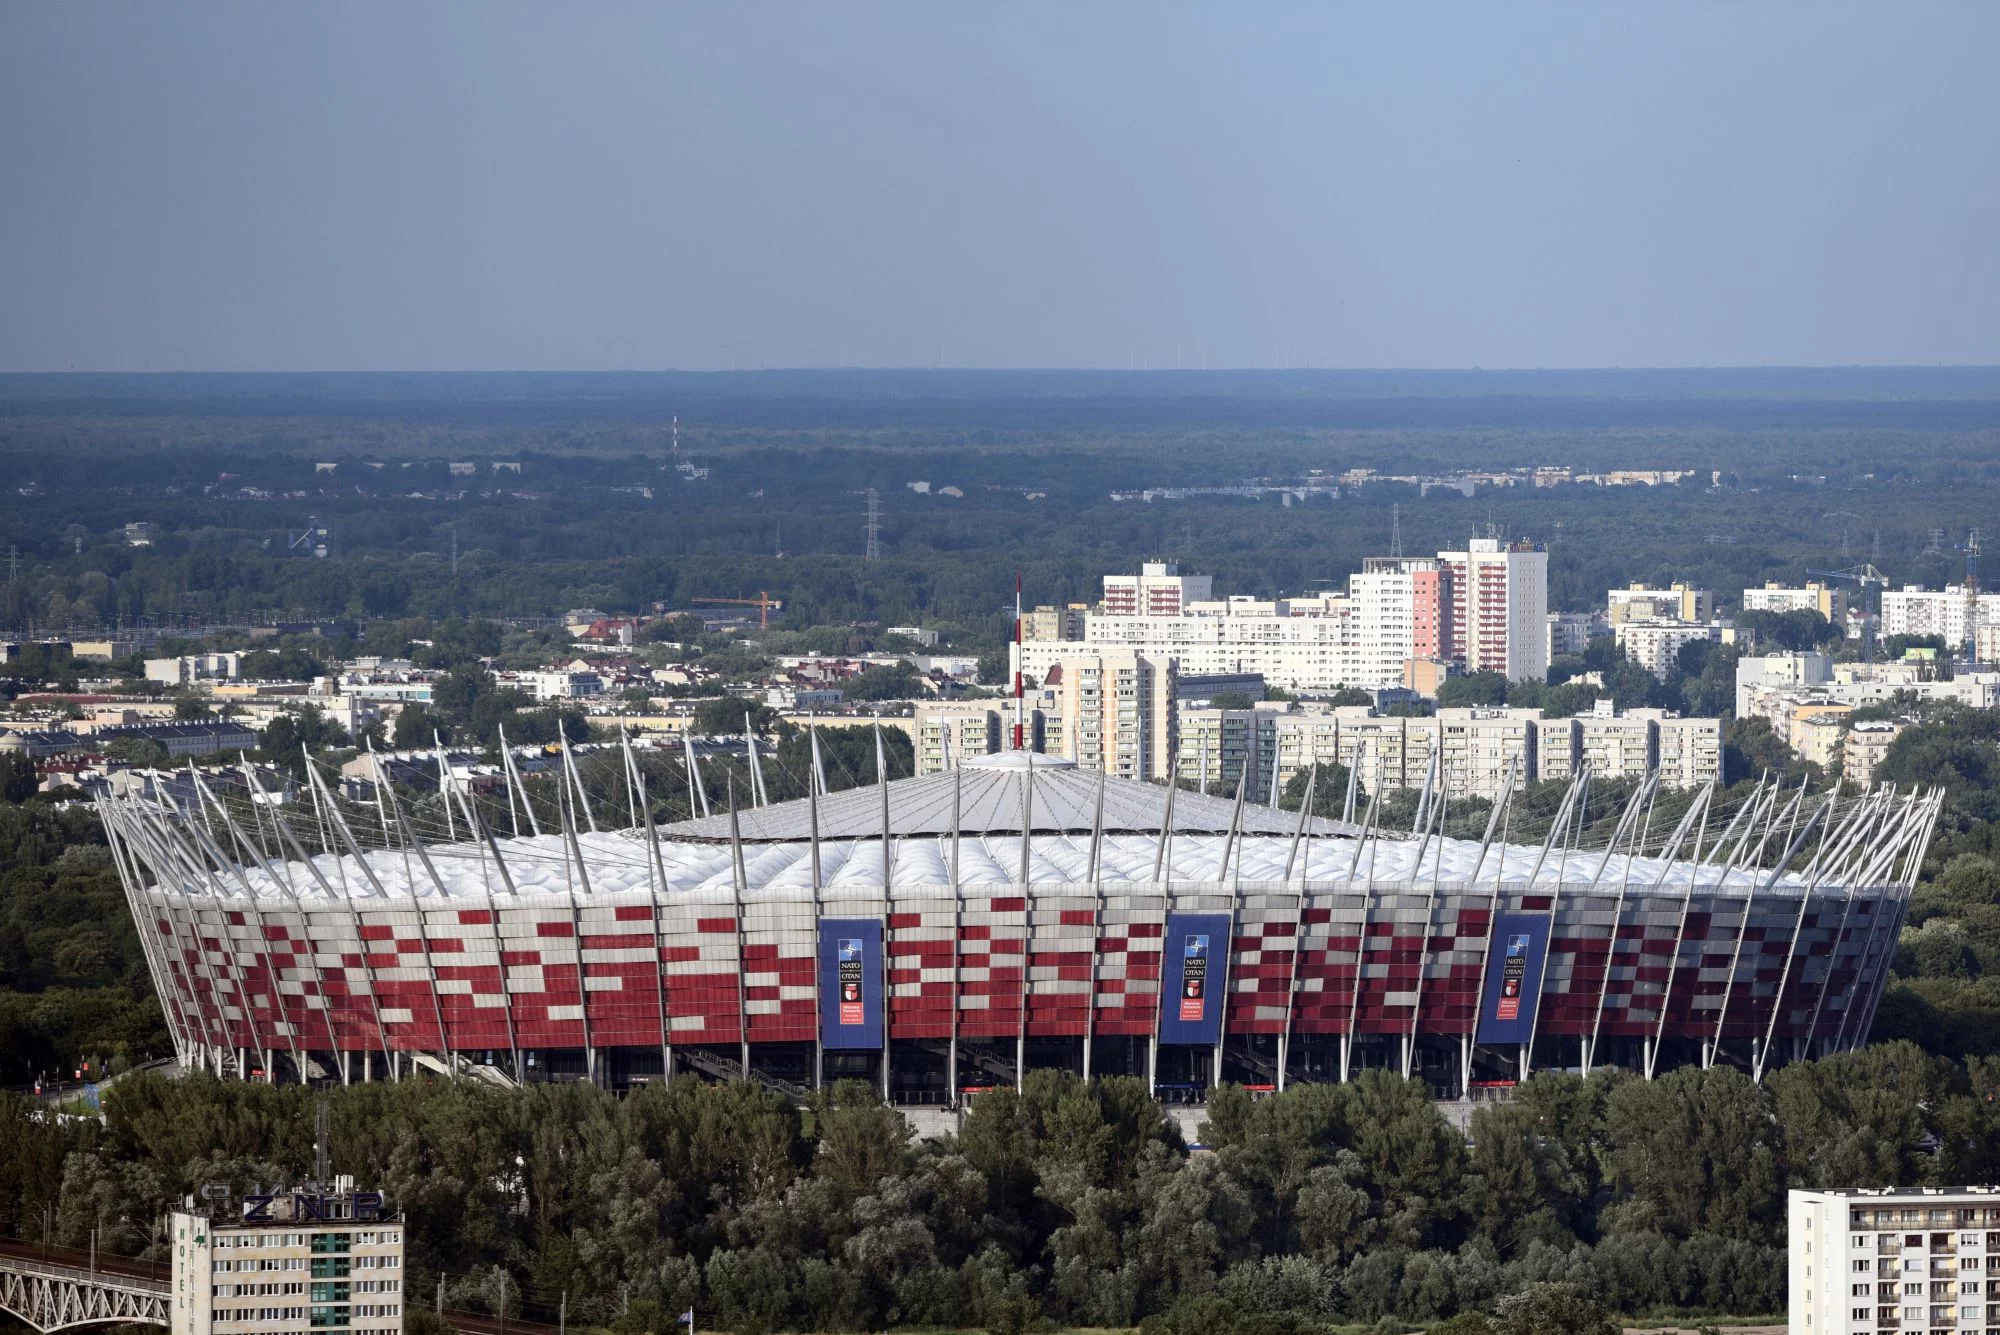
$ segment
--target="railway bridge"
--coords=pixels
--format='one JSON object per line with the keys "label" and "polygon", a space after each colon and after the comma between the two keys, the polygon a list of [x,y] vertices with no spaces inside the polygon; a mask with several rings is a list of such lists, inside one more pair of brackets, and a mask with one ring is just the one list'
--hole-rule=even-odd
{"label": "railway bridge", "polygon": [[44,1334],[77,1327],[116,1324],[169,1325],[170,1283],[165,1277],[144,1273],[144,1267],[127,1263],[112,1269],[39,1258],[25,1245],[0,1243],[0,1308]]}

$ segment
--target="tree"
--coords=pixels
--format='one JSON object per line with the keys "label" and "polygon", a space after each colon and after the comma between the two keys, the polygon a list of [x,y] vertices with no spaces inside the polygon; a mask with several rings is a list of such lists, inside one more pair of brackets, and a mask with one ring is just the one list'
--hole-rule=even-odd
{"label": "tree", "polygon": [[[1349,767],[1337,762],[1317,762],[1309,769],[1298,770],[1287,782],[1280,795],[1280,805],[1283,810],[1298,811],[1303,804],[1309,781],[1314,791],[1313,808],[1310,815],[1338,819],[1344,810],[1349,778]],[[1357,798],[1361,797],[1361,786],[1357,783]]]}
{"label": "tree", "polygon": [[394,744],[398,750],[418,750],[434,748],[440,738],[448,743],[452,736],[451,724],[440,714],[434,713],[417,703],[413,702],[403,706],[395,719]]}
{"label": "tree", "polygon": [[1250,695],[1242,691],[1227,690],[1215,693],[1208,702],[1210,709],[1238,711],[1253,709],[1255,702]]}
{"label": "tree", "polygon": [[296,646],[277,650],[266,650],[245,654],[240,662],[239,671],[244,678],[253,680],[310,681],[327,673],[327,668],[322,661]]}
{"label": "tree", "polygon": [[0,798],[9,803],[24,803],[37,791],[39,780],[35,763],[24,751],[0,752]]}
{"label": "tree", "polygon": [[344,729],[314,705],[306,705],[300,709],[275,716],[260,735],[260,754],[268,761],[302,772],[301,751],[316,753],[328,748],[347,744],[349,738]]}
{"label": "tree", "polygon": [[745,731],[747,718],[749,731],[760,733],[767,731],[778,716],[776,711],[759,702],[732,697],[702,701],[696,708],[691,723],[694,731],[702,735],[717,736],[741,735]]}
{"label": "tree", "polygon": [[1611,1092],[1605,1105],[1613,1183],[1645,1205],[1660,1228],[1674,1237],[1706,1232],[1726,1238],[1754,1239],[1766,1236],[1782,1219],[1780,1136],[1769,1093],[1731,1066],[1685,1067],[1652,1081],[1626,1081]]}
{"label": "tree", "polygon": [[926,694],[922,686],[923,678],[909,660],[900,660],[894,664],[873,666],[855,674],[842,683],[846,698],[857,701],[892,700],[911,699]]}
{"label": "tree", "polygon": [[170,756],[164,744],[151,738],[135,737],[118,737],[105,746],[104,751],[108,759],[122,762],[132,767],[159,769],[170,765]]}
{"label": "tree", "polygon": [[1575,1286],[1559,1283],[1537,1283],[1520,1293],[1500,1299],[1496,1304],[1497,1328],[1499,1335],[1620,1335],[1621,1325],[1613,1320],[1602,1305],[1586,1297]]}
{"label": "tree", "polygon": [[214,719],[216,715],[205,699],[199,696],[188,695],[178,698],[175,702],[173,716],[176,721],[206,721]]}
{"label": "tree", "polygon": [[1461,676],[1449,677],[1439,685],[1437,700],[1438,707],[1499,706],[1507,703],[1509,682],[1505,675],[1495,671],[1480,671]]}

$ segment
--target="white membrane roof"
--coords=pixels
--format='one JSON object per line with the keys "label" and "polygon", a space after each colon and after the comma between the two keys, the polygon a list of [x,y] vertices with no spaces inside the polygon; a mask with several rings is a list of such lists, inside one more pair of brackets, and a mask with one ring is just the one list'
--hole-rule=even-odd
{"label": "white membrane roof", "polygon": [[[888,825],[895,836],[948,835],[956,828],[967,833],[1020,832],[1027,823],[1037,832],[1088,834],[1095,826],[1101,785],[1105,831],[1155,833],[1163,827],[1168,793],[1166,786],[1079,770],[1072,762],[1029,752],[1005,752],[973,759],[946,773],[888,782]],[[818,798],[817,828],[820,839],[880,839],[883,827],[883,787],[869,784]],[[740,838],[746,842],[808,840],[813,832],[811,802],[803,799],[736,812]],[[1183,790],[1174,794],[1173,827],[1177,833],[1227,833],[1237,815],[1236,801]],[[1247,833],[1292,835],[1299,827],[1298,813],[1271,809],[1252,800],[1243,805],[1238,828]],[[732,831],[727,813],[667,826],[659,832],[667,838],[730,840]],[[1309,825],[1316,833],[1337,833],[1354,829],[1334,820],[1314,819]]]}
{"label": "white membrane roof", "polygon": [[[1481,857],[1477,840],[1378,838],[1365,842],[1336,835],[1302,841],[1291,879],[1350,884],[1357,890],[1414,882],[1461,889]],[[651,891],[644,837],[623,831],[579,835],[589,895],[557,833],[497,841],[516,893],[523,898],[645,896]],[[1599,894],[1642,893],[1656,883],[1683,888],[1694,874],[1705,893],[1721,878],[1721,868],[1619,854],[1609,860],[1602,849],[1550,853],[1535,884],[1572,893],[1596,879]],[[382,901],[350,856],[319,855],[312,860],[332,894],[300,863],[283,863],[241,871],[259,900]],[[729,898],[733,881],[730,844],[660,840],[665,897]],[[811,884],[810,844],[789,842],[743,846],[748,901],[806,898]],[[425,846],[446,896],[475,903],[509,898],[485,845],[463,842]],[[1068,885],[1090,894],[1090,834],[1034,834],[1029,845],[1029,881],[1043,893]],[[882,880],[881,841],[829,840],[819,845],[823,895],[879,893]],[[965,835],[959,842],[961,887],[978,892],[1019,884],[1021,837],[1014,835]],[[947,836],[916,836],[892,841],[892,885],[898,893],[949,887],[953,841]],[[1157,835],[1109,834],[1103,840],[1099,880],[1108,891],[1156,886]],[[441,894],[414,851],[368,850],[368,866],[390,900],[432,899]],[[1250,886],[1283,881],[1293,839],[1288,835],[1238,838],[1228,879]],[[1173,838],[1171,883],[1183,888],[1221,881],[1226,835],[1180,834]],[[1542,852],[1538,846],[1496,846],[1486,850],[1477,885],[1526,882]],[[188,888],[195,896],[241,899],[242,887],[232,873]],[[1739,894],[1769,877],[1768,870],[1731,872],[1725,889]],[[1803,881],[1790,873],[1777,884],[1792,889]]]}

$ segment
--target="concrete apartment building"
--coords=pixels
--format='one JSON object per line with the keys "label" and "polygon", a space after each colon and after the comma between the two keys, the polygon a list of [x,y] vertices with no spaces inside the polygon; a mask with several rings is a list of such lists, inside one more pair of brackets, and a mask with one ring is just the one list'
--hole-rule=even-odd
{"label": "concrete apartment building", "polygon": [[1028,640],[1055,641],[1080,641],[1084,639],[1085,623],[1091,608],[1086,604],[1070,604],[1060,608],[1049,605],[1039,606],[1022,614],[1023,627],[1022,638]]}
{"label": "concrete apartment building", "polygon": [[1174,660],[1150,658],[1131,650],[1106,650],[1067,658],[1053,665],[1041,683],[1061,718],[1065,747],[1062,753],[1083,768],[1125,778],[1150,779],[1163,777],[1177,743],[1176,666]]}
{"label": "concrete apartment building", "polygon": [[1004,743],[999,701],[982,699],[967,701],[922,702],[914,710],[915,729],[916,774],[925,775],[945,772],[960,759],[998,752]]}
{"label": "concrete apartment building", "polygon": [[1626,620],[1613,625],[1613,640],[1625,655],[1663,681],[1676,665],[1679,652],[1687,644],[1697,642],[1732,643],[1735,639],[1735,629],[1728,623],[1719,621],[1699,622],[1636,620]]}
{"label": "concrete apartment building", "polygon": [[401,1331],[403,1321],[403,1227],[397,1219],[384,1217],[380,1193],[354,1191],[351,1179],[342,1178],[331,1192],[312,1189],[247,1197],[241,1202],[205,1202],[200,1210],[192,1197],[167,1220],[173,1249],[170,1335],[309,1335],[331,1329],[378,1335]]}
{"label": "concrete apartment building", "polygon": [[232,681],[240,679],[242,652],[225,652],[143,660],[147,680],[171,686],[185,685],[205,681]]}
{"label": "concrete apartment building", "polygon": [[[1950,585],[1940,591],[1927,590],[1911,585],[1899,590],[1883,591],[1879,632],[1883,638],[1898,635],[1941,635],[1946,645],[1955,648],[1966,645],[1968,638],[1966,591],[1962,585]],[[1977,593],[1975,628],[2000,627],[2000,593]]]}
{"label": "concrete apartment building", "polygon": [[1827,655],[1810,652],[1800,652],[1740,658],[1736,666],[1734,716],[1740,719],[1750,713],[1750,695],[1753,690],[1766,687],[1787,688],[1811,687],[1832,681],[1832,661]]}
{"label": "concrete apartment building", "polygon": [[[1173,659],[1157,660],[1129,650],[1109,649],[1093,652],[1073,644],[1074,653],[1049,665],[1037,689],[1027,692],[1020,708],[1028,749],[1073,760],[1082,768],[1142,780],[1163,779],[1178,737],[1177,676]],[[917,774],[942,773],[964,758],[1010,749],[1017,708],[1011,698],[968,701],[919,703],[913,714]]]}
{"label": "concrete apartment building", "polygon": [[1658,768],[1664,787],[1695,788],[1721,776],[1722,728],[1719,718],[1685,718],[1664,709],[1637,709],[1619,715],[1610,701],[1599,701],[1592,713],[1571,718],[1537,720],[1538,778],[1543,781],[1568,780],[1586,760],[1599,778],[1633,778]]}
{"label": "concrete apartment building", "polygon": [[[1130,649],[1152,659],[1176,659],[1180,671],[1192,676],[1261,675],[1268,683],[1298,693],[1327,693],[1343,685],[1395,685],[1401,680],[1363,682],[1350,629],[1346,598],[1310,600],[1208,602],[1192,614],[1169,616],[1088,615],[1083,643],[1092,653],[1112,648]],[[1079,651],[1075,642],[1025,640],[1017,658],[1026,674],[1040,679],[1054,663]]]}
{"label": "concrete apartment building", "polygon": [[1861,1189],[1793,1190],[1788,1193],[1788,1329],[1791,1335],[1872,1335],[1893,1330],[1901,1335],[1963,1335],[2000,1330],[2000,1187],[1972,1186],[1919,1189]]}
{"label": "concrete apartment building", "polygon": [[1513,680],[1542,680],[1547,674],[1547,551],[1531,542],[1472,539],[1464,551],[1439,552],[1438,560],[1449,581],[1453,642],[1450,657],[1469,672],[1496,671]]}
{"label": "concrete apartment building", "polygon": [[1103,614],[1107,616],[1180,616],[1190,603],[1210,600],[1212,596],[1212,576],[1182,575],[1175,564],[1148,561],[1137,575],[1107,575],[1103,577]]}
{"label": "concrete apartment building", "polygon": [[1771,581],[1761,588],[1744,590],[1742,607],[1746,611],[1767,611],[1781,613],[1802,610],[1813,611],[1834,624],[1844,624],[1848,608],[1847,591],[1814,581],[1800,588],[1783,587]]}
{"label": "concrete apartment building", "polygon": [[1587,652],[1594,637],[1609,632],[1609,622],[1591,613],[1575,612],[1551,612],[1547,618],[1548,655],[1551,661],[1559,657],[1580,656]]}
{"label": "concrete apartment building", "polygon": [[1877,766],[1881,763],[1894,740],[1911,725],[1908,720],[1866,720],[1852,724],[1847,734],[1843,759],[1843,777],[1851,782],[1865,785],[1873,782]]}
{"label": "concrete apartment building", "polygon": [[[1372,558],[1350,579],[1348,593],[1276,600],[1236,596],[1214,600],[1208,576],[1181,576],[1174,567],[1149,565],[1140,576],[1105,576],[1105,608],[1085,616],[1082,641],[1095,649],[1118,646],[1155,659],[1173,658],[1187,676],[1260,675],[1270,684],[1296,693],[1325,694],[1344,686],[1378,690],[1403,685],[1407,661],[1436,658],[1466,671],[1498,671],[1515,680],[1545,677],[1548,658],[1546,553],[1532,544],[1475,538],[1464,551],[1439,553],[1435,558]],[[1038,678],[1072,650],[1066,641],[1027,637],[1018,654],[1021,669]],[[1044,630],[1039,614],[1023,630]]]}
{"label": "concrete apartment building", "polygon": [[1607,594],[1607,616],[1613,626],[1626,621],[1708,622],[1715,618],[1714,594],[1679,582],[1666,589],[1653,589],[1636,582],[1626,588],[1610,590]]}

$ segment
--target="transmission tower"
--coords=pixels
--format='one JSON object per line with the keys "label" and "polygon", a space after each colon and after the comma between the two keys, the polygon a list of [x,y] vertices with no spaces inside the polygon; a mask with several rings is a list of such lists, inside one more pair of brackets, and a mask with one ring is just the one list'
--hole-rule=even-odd
{"label": "transmission tower", "polygon": [[1928,531],[1928,543],[1919,555],[1941,555],[1943,551],[1944,532],[1943,528],[1933,528]]}
{"label": "transmission tower", "polygon": [[871,487],[866,492],[867,503],[866,518],[866,560],[873,562],[879,560],[880,550],[879,534],[880,522],[880,506],[878,490]]}
{"label": "transmission tower", "polygon": [[1966,560],[1966,569],[1964,585],[1964,614],[1968,664],[1976,669],[1979,663],[1978,640],[1979,605],[1978,582],[1978,559],[1981,553],[1981,530],[1974,526],[1968,532],[1968,536],[1963,548]]}
{"label": "transmission tower", "polygon": [[8,584],[18,583],[19,573],[19,556],[18,545],[10,546],[8,558]]}
{"label": "transmission tower", "polygon": [[1403,551],[1400,527],[1400,504],[1392,504],[1392,529],[1390,543],[1390,557],[1400,559],[1403,555]]}

